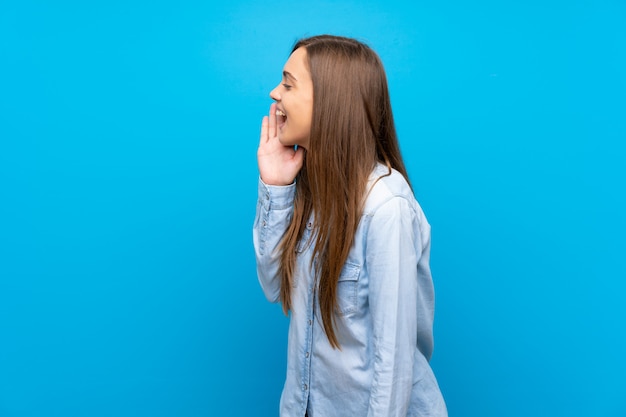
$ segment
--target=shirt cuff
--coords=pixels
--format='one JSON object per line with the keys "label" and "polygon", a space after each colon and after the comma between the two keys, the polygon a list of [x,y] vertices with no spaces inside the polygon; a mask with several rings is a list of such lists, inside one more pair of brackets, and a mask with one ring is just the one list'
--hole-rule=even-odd
{"label": "shirt cuff", "polygon": [[260,202],[266,210],[273,209],[285,209],[293,206],[293,202],[295,197],[295,191],[296,187],[295,182],[289,185],[283,186],[269,185],[264,183],[259,176],[258,189],[258,197]]}

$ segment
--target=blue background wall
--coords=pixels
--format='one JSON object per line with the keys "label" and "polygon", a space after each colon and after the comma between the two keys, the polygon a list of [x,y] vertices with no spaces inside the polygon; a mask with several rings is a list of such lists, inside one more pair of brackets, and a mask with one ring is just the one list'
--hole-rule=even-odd
{"label": "blue background wall", "polygon": [[267,304],[256,281],[251,235],[256,197],[256,149],[260,122],[291,45],[298,37],[325,32],[358,37],[376,48],[386,65],[402,147],[417,194],[433,227],[433,268],[437,294],[435,370],[452,416],[626,416],[626,269],[625,265],[626,5],[623,1],[423,1],[163,2],[137,1],[37,2],[5,1],[0,6],[0,416],[275,416],[284,375],[287,320],[276,305]]}

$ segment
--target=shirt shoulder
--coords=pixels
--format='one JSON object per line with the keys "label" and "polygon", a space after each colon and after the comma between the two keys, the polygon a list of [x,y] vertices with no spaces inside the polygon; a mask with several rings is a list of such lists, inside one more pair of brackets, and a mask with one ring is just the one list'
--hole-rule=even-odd
{"label": "shirt shoulder", "polygon": [[390,173],[389,168],[384,165],[379,163],[371,173],[366,191],[366,200],[364,205],[363,214],[367,216],[371,216],[375,214],[378,209],[386,203],[395,198],[400,198],[405,200],[415,213],[422,213],[421,208],[416,200],[412,190],[404,176],[399,172],[392,168]]}

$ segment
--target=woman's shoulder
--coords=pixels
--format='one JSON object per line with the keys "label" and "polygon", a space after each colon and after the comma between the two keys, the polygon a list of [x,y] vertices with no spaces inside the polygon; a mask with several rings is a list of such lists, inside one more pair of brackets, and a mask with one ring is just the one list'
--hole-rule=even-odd
{"label": "woman's shoulder", "polygon": [[405,199],[414,210],[421,212],[421,208],[415,198],[413,192],[406,179],[401,173],[394,169],[379,163],[372,172],[368,181],[366,200],[364,206],[364,215],[373,215],[379,207],[396,198]]}

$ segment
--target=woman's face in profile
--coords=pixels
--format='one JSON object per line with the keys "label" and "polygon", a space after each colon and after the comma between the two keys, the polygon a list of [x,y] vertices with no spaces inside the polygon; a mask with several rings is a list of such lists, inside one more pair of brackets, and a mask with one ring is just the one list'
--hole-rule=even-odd
{"label": "woman's face in profile", "polygon": [[270,92],[270,97],[277,102],[276,118],[278,139],[284,146],[292,146],[297,145],[308,149],[313,107],[313,85],[308,66],[306,49],[301,47],[291,54],[283,69],[283,75],[281,83]]}

